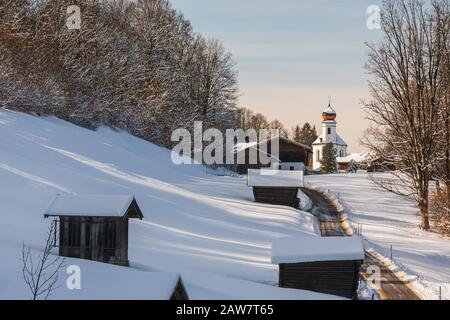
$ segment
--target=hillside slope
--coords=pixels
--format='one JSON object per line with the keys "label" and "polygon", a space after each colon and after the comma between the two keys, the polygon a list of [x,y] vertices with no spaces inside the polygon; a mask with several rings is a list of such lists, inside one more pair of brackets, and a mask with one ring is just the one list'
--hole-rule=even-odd
{"label": "hillside slope", "polygon": [[[144,272],[159,271],[181,273],[192,299],[271,299],[330,298],[326,296],[300,291],[275,288],[278,268],[270,263],[270,243],[272,238],[287,236],[315,236],[317,232],[315,220],[311,215],[290,208],[276,207],[254,203],[251,189],[247,188],[245,179],[221,176],[200,166],[177,166],[172,164],[169,151],[124,133],[101,127],[96,133],[53,118],[41,118],[0,109],[0,251],[2,255],[2,265],[0,271],[0,297],[30,298],[20,284],[20,260],[21,248],[23,241],[37,251],[42,250],[43,239],[50,221],[43,218],[43,214],[56,194],[134,194],[145,216],[144,221],[133,221],[130,225],[130,245],[129,256],[131,268],[121,268],[94,262],[70,259],[67,264],[77,264],[90,272],[100,272],[107,283],[109,270],[120,270],[121,277],[127,277],[128,272]],[[116,294],[106,287],[101,297],[79,294],[76,298],[143,298],[135,292]],[[71,298],[61,288],[53,298]]]}

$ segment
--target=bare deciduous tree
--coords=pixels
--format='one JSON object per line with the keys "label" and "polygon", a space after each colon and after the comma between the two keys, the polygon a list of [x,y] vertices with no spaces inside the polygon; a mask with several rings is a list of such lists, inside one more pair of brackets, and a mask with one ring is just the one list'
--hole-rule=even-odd
{"label": "bare deciduous tree", "polygon": [[34,259],[30,248],[23,244],[22,253],[22,275],[31,293],[32,300],[47,300],[50,295],[58,288],[59,272],[64,266],[65,259],[58,257],[51,257],[51,251],[53,247],[53,239],[57,224],[53,223],[49,228],[45,244],[44,250],[42,254],[38,255],[38,259]]}
{"label": "bare deciduous tree", "polygon": [[[236,127],[236,102],[238,94],[237,75],[231,55],[218,40],[208,39],[194,32],[189,21],[173,8],[169,0],[112,0],[108,1],[90,0],[8,0],[0,2],[0,104],[12,109],[41,114],[50,114],[86,127],[93,128],[102,124],[124,129],[142,138],[167,147],[171,147],[170,137],[173,130],[182,127],[192,129],[194,121],[203,121],[205,128],[215,127],[223,131]],[[67,9],[71,4],[80,7],[82,21],[80,30],[66,29]]]}
{"label": "bare deciduous tree", "polygon": [[369,44],[369,55],[367,69],[373,77],[369,85],[372,98],[371,102],[364,102],[368,117],[374,125],[369,132],[370,134],[363,142],[382,163],[389,168],[394,166],[397,170],[391,172],[394,177],[390,179],[376,179],[377,183],[384,188],[401,195],[414,197],[418,203],[421,215],[421,227],[426,230],[430,230],[429,215],[429,185],[433,169],[438,163],[438,154],[439,142],[443,134],[440,115],[442,108],[442,93],[445,89],[441,71],[445,59],[446,41],[441,35],[439,29],[443,22],[442,8],[449,5],[446,0],[436,0],[431,7],[419,0],[385,0],[382,12],[382,27],[385,38],[377,45]]}

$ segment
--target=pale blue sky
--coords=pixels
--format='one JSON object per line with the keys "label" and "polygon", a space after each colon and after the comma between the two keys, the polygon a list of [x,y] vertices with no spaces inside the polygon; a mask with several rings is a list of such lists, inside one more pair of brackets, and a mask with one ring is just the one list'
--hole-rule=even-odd
{"label": "pale blue sky", "polygon": [[369,5],[380,5],[381,0],[271,0],[172,0],[174,8],[178,9],[192,22],[194,30],[208,36],[220,39],[232,53],[238,69],[241,94],[239,105],[264,113],[270,118],[277,118],[288,126],[308,121],[320,127],[321,112],[327,105],[329,95],[338,113],[338,132],[347,141],[351,152],[357,152],[362,150],[358,142],[368,124],[364,117],[359,100],[367,97],[367,76],[363,68],[366,58],[364,41],[374,41],[381,36],[381,32],[367,29],[366,22],[369,16],[366,12]]}

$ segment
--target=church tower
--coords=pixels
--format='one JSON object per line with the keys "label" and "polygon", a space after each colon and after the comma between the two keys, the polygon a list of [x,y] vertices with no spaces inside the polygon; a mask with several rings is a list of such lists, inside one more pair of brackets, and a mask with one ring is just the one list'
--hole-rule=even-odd
{"label": "church tower", "polygon": [[331,107],[331,104],[329,104],[328,108],[325,109],[322,114],[323,121],[322,122],[322,137],[324,137],[323,142],[326,143],[334,143],[336,140],[337,133],[336,132],[336,128],[337,124],[336,119],[337,115],[335,110]]}
{"label": "church tower", "polygon": [[322,124],[322,131],[320,135],[317,140],[313,144],[313,170],[320,169],[320,162],[322,158],[322,151],[323,147],[327,144],[332,143],[336,151],[337,157],[347,157],[347,145],[343,139],[338,135],[337,130],[337,121],[336,123],[337,114],[334,108],[332,107],[330,102],[327,108],[323,111],[322,116],[323,119]]}

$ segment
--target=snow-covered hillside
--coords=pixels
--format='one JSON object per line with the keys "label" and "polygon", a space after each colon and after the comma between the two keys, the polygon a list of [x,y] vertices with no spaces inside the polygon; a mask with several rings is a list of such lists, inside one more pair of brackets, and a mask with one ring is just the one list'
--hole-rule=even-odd
{"label": "snow-covered hillside", "polygon": [[363,236],[368,240],[368,244],[384,256],[390,258],[390,246],[393,245],[393,258],[396,268],[404,272],[406,277],[413,284],[427,297],[431,299],[438,299],[439,287],[442,287],[443,298],[450,299],[450,240],[442,239],[436,234],[426,232],[419,230],[420,219],[418,209],[415,203],[404,198],[379,189],[368,178],[367,173],[352,174],[308,176],[306,180],[313,185],[321,188],[328,189],[339,196],[352,222],[362,224]]}
{"label": "snow-covered hillside", "polygon": [[[133,272],[163,271],[181,274],[192,299],[304,299],[331,298],[327,296],[296,290],[281,289],[274,286],[277,280],[277,267],[270,262],[272,238],[291,236],[314,236],[318,233],[315,219],[310,215],[293,209],[253,203],[251,189],[247,188],[245,179],[217,175],[201,166],[174,166],[170,159],[170,152],[125,133],[103,128],[95,132],[80,128],[55,118],[41,118],[0,109],[0,250],[2,257],[0,272],[0,297],[29,298],[20,278],[20,259],[22,242],[28,244],[38,252],[42,247],[49,220],[44,219],[43,214],[56,194],[134,194],[145,216],[144,221],[133,221],[130,225],[130,245],[129,256],[131,268],[124,268],[88,261],[68,259],[68,264],[76,264],[90,273],[96,272],[104,279],[105,287],[100,296],[83,295],[82,290],[76,298],[147,298],[141,294],[144,290],[116,293],[107,284],[115,281],[113,277],[119,273],[122,280],[129,276],[135,278]],[[63,285],[53,297],[67,298]],[[143,288],[151,287],[151,283],[142,282]]]}

